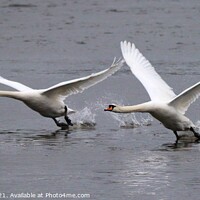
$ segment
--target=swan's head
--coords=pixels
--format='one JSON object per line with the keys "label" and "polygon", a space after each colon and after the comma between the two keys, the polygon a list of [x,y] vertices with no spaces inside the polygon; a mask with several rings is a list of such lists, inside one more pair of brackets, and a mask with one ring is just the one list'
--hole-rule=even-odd
{"label": "swan's head", "polygon": [[113,104],[111,104],[107,107],[109,108],[104,109],[104,111],[110,111],[115,112],[117,107],[117,105]]}

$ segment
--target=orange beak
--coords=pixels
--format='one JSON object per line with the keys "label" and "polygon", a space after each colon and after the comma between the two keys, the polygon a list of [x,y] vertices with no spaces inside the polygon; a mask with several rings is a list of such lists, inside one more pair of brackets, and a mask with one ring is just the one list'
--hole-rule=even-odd
{"label": "orange beak", "polygon": [[103,110],[106,111],[112,111],[112,107],[111,106],[105,109]]}

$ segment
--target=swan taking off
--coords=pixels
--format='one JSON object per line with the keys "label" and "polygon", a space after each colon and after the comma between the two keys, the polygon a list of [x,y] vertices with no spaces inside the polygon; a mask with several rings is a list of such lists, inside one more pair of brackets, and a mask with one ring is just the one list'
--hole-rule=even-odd
{"label": "swan taking off", "polygon": [[194,136],[200,139],[200,135],[194,130],[195,125],[184,115],[190,105],[200,96],[200,82],[197,83],[184,91],[178,95],[175,94],[172,89],[166,83],[157,73],[154,68],[150,63],[138,50],[133,43],[128,42],[124,41],[125,42],[121,42],[121,48],[123,56],[127,64],[130,68],[132,72],[143,85],[150,97],[151,101],[143,103],[138,105],[128,106],[121,106],[113,104],[108,107],[105,111],[110,111],[120,113],[141,112],[145,112],[149,113],[163,124],[167,128],[172,130],[176,136],[177,140],[180,139],[176,131],[184,131],[191,130],[194,134]]}
{"label": "swan taking off", "polygon": [[[19,91],[0,91],[0,97],[7,97],[19,100],[25,103],[29,107],[33,110],[39,113],[45,117],[52,118],[55,122],[58,127],[65,128],[69,125],[73,125],[67,115],[74,112],[76,112],[66,106],[64,102],[65,98],[73,94],[79,93],[88,88],[102,81],[113,74],[121,68],[124,62],[123,60],[118,60],[114,59],[113,63],[109,68],[104,70],[97,73],[94,73],[88,76],[68,81],[62,82],[51,87],[46,89],[33,89],[24,85],[20,83],[8,80],[0,76],[0,83],[11,87]],[[68,124],[60,122],[55,118],[63,116]]]}

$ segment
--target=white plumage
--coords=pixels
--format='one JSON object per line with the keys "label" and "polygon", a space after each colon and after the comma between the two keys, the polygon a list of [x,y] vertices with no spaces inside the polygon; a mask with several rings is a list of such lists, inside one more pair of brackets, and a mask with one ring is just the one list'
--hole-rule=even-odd
{"label": "white plumage", "polygon": [[[0,83],[12,87],[18,91],[0,91],[0,97],[6,97],[13,98],[21,101],[25,103],[29,107],[42,115],[42,116],[52,118],[59,127],[67,126],[72,125],[71,121],[68,117],[67,114],[73,113],[74,111],[66,106],[63,100],[70,95],[74,94],[79,93],[92,86],[104,80],[113,74],[121,68],[124,62],[122,59],[117,61],[114,59],[113,63],[109,68],[104,70],[97,73],[94,73],[88,76],[68,81],[62,82],[51,87],[46,89],[33,89],[24,85],[20,83],[16,82],[0,77]],[[65,116],[65,118],[68,124],[61,123],[56,120],[56,118],[61,116]]]}
{"label": "white plumage", "polygon": [[157,101],[155,100],[162,101],[166,101],[170,100],[176,96],[171,87],[169,87],[166,83],[155,70],[153,66],[150,63],[139,51],[135,46],[135,45],[125,41],[126,42],[121,42],[121,48],[123,56],[127,64],[130,68],[132,72],[143,85],[148,93],[151,99],[152,100]]}
{"label": "white plumage", "polygon": [[179,138],[177,131],[182,131],[191,130],[196,137],[200,139],[200,135],[194,131],[194,124],[184,115],[188,108],[200,95],[200,82],[197,83],[184,91],[177,96],[173,91],[155,70],[148,60],[140,53],[133,43],[128,42],[124,41],[125,42],[121,42],[121,48],[123,56],[127,64],[130,68],[132,72],[142,84],[148,93],[150,97],[151,101],[142,104],[131,106],[121,106],[113,104],[108,107],[105,111],[109,111],[122,113],[135,112],[147,112],[160,121],[167,128],[173,130],[178,140]]}

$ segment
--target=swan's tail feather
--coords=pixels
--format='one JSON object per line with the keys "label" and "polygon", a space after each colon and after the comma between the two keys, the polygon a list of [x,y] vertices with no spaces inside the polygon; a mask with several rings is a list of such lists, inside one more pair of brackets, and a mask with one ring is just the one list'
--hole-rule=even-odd
{"label": "swan's tail feather", "polygon": [[183,114],[185,114],[185,113],[189,107],[200,95],[200,82],[197,83],[189,88],[185,90],[174,98],[169,104],[169,105],[174,107],[180,112]]}

